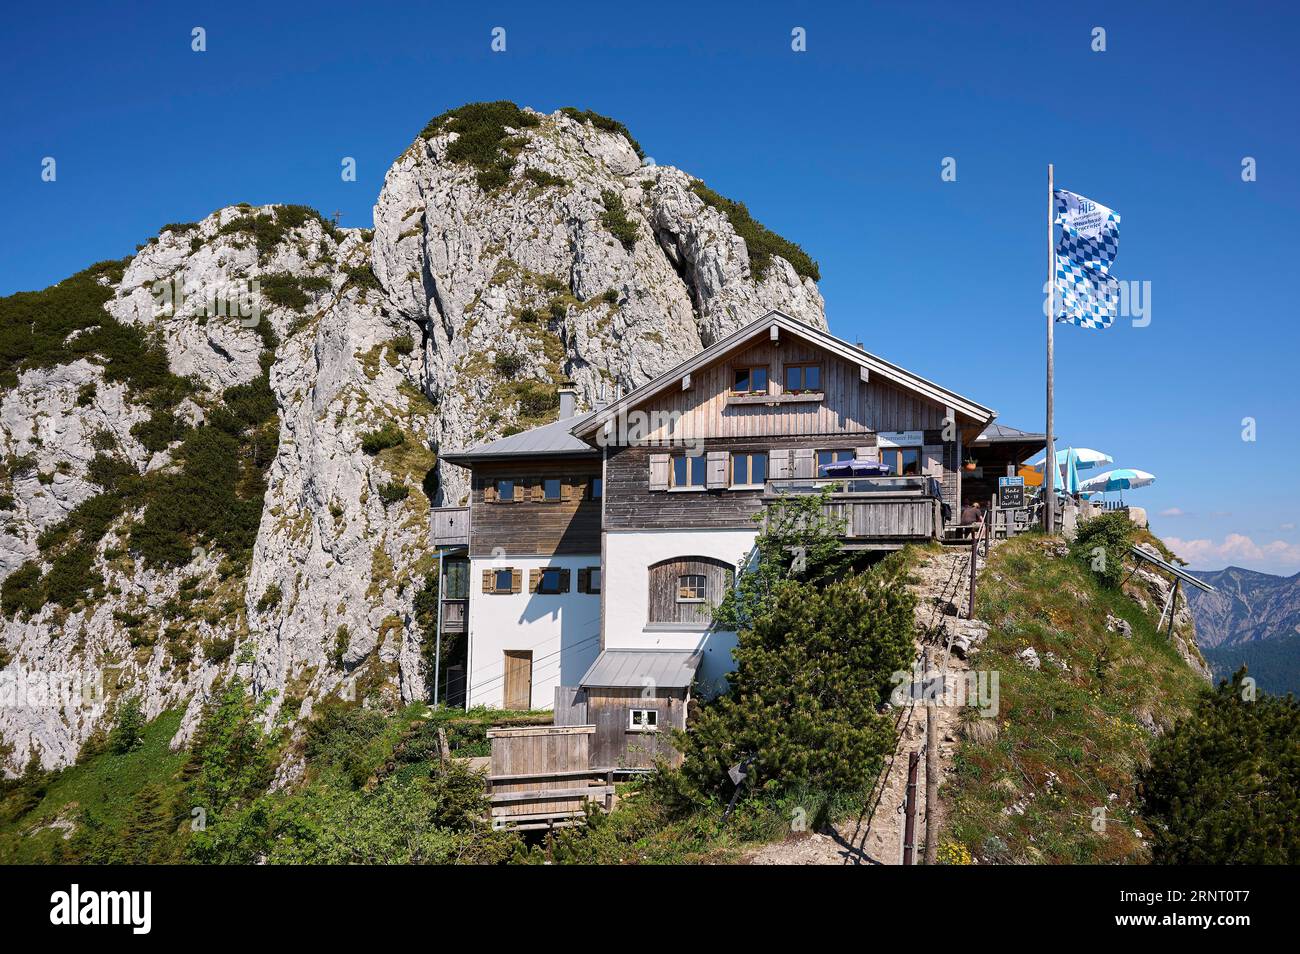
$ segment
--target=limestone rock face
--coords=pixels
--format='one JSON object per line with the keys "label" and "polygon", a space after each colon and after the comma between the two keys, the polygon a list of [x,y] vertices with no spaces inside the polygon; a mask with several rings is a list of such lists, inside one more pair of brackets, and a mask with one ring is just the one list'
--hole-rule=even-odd
{"label": "limestone rock face", "polygon": [[[627,137],[557,112],[518,132],[518,152],[507,183],[484,192],[471,166],[448,158],[455,131],[420,138],[392,165],[374,209],[374,230],[342,229],[288,207],[228,207],[194,224],[165,230],[126,262],[103,310],[121,326],[139,329],[164,350],[170,372],[189,379],[193,392],[172,409],[181,426],[206,427],[228,389],[268,380],[279,434],[268,470],[256,540],[242,556],[196,545],[187,565],[148,568],[128,544],[142,508],[123,513],[93,545],[93,572],[101,581],[77,601],[0,618],[0,661],[7,665],[0,689],[0,757],[11,775],[34,754],[47,769],[70,763],[87,738],[110,723],[121,700],[137,695],[150,718],[167,709],[186,709],[177,744],[191,736],[213,683],[238,673],[265,704],[267,725],[293,725],[327,694],[341,692],[394,702],[425,697],[423,645],[413,603],[434,562],[428,544],[430,507],[460,504],[468,488],[464,472],[438,463],[438,453],[555,419],[555,387],[573,379],[582,409],[650,378],[772,308],[824,328],[823,302],[814,282],[777,255],[757,275],[745,243],[725,215],[695,194],[690,175],[670,167],[643,165]],[[179,442],[151,452],[139,436],[153,413],[147,395],[105,378],[104,361],[92,353],[69,362],[20,370],[16,385],[0,386],[0,579],[35,567],[48,576],[57,554],[41,541],[79,506],[106,492],[92,477],[91,461],[105,453],[147,480],[177,473]],[[379,450],[362,442],[385,426],[400,431],[402,443]],[[618,206],[627,228],[616,237],[609,226],[611,206]],[[35,690],[58,684],[67,699]]]}

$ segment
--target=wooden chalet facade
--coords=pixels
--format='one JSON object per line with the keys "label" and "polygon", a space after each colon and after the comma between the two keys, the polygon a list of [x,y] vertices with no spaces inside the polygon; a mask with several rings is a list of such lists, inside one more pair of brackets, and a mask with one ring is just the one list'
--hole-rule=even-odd
{"label": "wooden chalet facade", "polygon": [[683,726],[691,692],[709,695],[724,688],[736,634],[715,629],[711,614],[753,546],[763,508],[784,494],[810,492],[826,485],[825,465],[852,459],[882,463],[892,476],[835,482],[830,505],[846,519],[845,547],[890,550],[911,541],[937,539],[961,506],[963,449],[991,424],[995,412],[793,318],[773,311],[605,407],[577,415],[571,393],[562,393],[560,421],[471,449],[443,454],[442,461],[469,467],[472,473],[466,544],[470,566],[468,705],[555,707],[557,724],[596,726],[590,751],[613,768],[645,768],[666,755],[660,730]]}

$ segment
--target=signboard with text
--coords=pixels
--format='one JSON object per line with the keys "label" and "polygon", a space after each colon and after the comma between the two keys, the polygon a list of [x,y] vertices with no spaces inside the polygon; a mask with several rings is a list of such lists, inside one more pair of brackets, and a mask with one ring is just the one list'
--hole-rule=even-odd
{"label": "signboard with text", "polygon": [[1004,476],[998,479],[998,507],[1004,509],[1010,509],[1025,507],[1024,478],[1019,476],[1013,477]]}

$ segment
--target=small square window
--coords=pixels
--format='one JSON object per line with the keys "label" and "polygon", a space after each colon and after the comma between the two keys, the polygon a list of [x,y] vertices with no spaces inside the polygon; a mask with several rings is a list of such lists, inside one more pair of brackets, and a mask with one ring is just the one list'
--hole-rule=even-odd
{"label": "small square window", "polygon": [[733,392],[740,394],[761,393],[768,392],[768,369],[764,367],[748,367],[734,369]]}
{"label": "small square window", "polygon": [[629,731],[652,732],[657,731],[658,725],[658,711],[654,709],[630,709],[629,714]]}
{"label": "small square window", "polygon": [[511,568],[502,568],[494,571],[494,592],[499,593],[510,593],[513,589],[513,572]]}
{"label": "small square window", "polygon": [[537,592],[543,594],[558,594],[562,592],[562,571],[557,568],[545,568],[542,572],[538,581]]}
{"label": "small square window", "polygon": [[785,391],[793,393],[821,391],[820,370],[820,365],[812,364],[804,365],[786,365],[785,370]]}
{"label": "small square window", "polygon": [[602,576],[601,578],[602,570],[599,568],[590,568],[588,576],[588,592],[594,594],[598,594],[601,592]]}
{"label": "small square window", "polygon": [[701,602],[705,601],[707,581],[705,576],[701,574],[689,574],[678,577],[677,602]]}
{"label": "small square window", "polygon": [[703,453],[695,456],[681,455],[673,458],[672,483],[673,488],[705,487],[706,463],[706,458]]}
{"label": "small square window", "polygon": [[764,453],[732,453],[732,485],[741,486],[751,486],[763,484],[767,478],[767,471],[768,455]]}
{"label": "small square window", "polygon": [[544,500],[548,502],[555,502],[562,500],[562,481],[558,478],[545,478],[542,483]]}
{"label": "small square window", "polygon": [[502,478],[495,481],[496,496],[498,501],[503,502],[514,502],[515,498],[515,480],[507,478]]}

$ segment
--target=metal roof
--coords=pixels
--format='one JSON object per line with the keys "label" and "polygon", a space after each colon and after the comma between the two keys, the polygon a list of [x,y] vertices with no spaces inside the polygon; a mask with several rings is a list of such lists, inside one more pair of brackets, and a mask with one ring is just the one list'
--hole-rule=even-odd
{"label": "metal roof", "polygon": [[580,682],[581,687],[616,688],[641,688],[646,685],[664,689],[688,688],[693,682],[702,657],[702,653],[691,651],[648,650],[604,650],[597,658]]}
{"label": "metal roof", "polygon": [[1041,433],[1026,432],[1018,429],[997,423],[992,423],[972,442],[997,442],[1030,441],[1045,442],[1045,435]]}
{"label": "metal roof", "polygon": [[571,430],[596,413],[592,411],[530,429],[460,451],[451,451],[440,454],[442,459],[456,464],[521,456],[593,456],[599,453],[593,446],[573,436]]}

